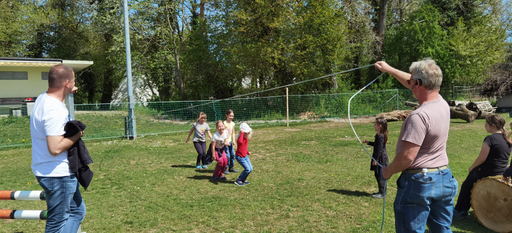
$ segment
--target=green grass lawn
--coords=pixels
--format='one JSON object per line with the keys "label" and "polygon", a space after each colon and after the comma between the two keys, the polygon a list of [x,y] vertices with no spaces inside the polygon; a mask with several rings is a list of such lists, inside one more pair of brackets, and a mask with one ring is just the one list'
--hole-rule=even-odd
{"label": "green grass lawn", "polygon": [[[254,127],[255,133],[249,144],[254,171],[249,177],[250,185],[239,187],[233,184],[238,174],[229,174],[226,182],[211,182],[214,165],[206,170],[194,170],[196,154],[192,143],[184,144],[187,133],[140,137],[132,142],[122,139],[85,142],[94,160],[91,168],[95,173],[95,177],[88,190],[82,193],[87,207],[87,215],[82,226],[82,231],[93,232],[379,232],[382,218],[382,200],[373,199],[370,194],[377,191],[377,184],[370,169],[370,159],[355,137],[348,123],[318,122],[293,124],[289,127]],[[469,124],[457,119],[452,121],[448,145],[450,165],[460,186],[467,175],[467,171],[477,156],[486,133],[483,119]],[[31,171],[31,148],[11,149],[0,150],[0,190],[42,190]],[[45,221],[30,220],[0,220],[0,232],[44,232]],[[384,232],[395,232],[393,206],[398,174],[389,179],[385,213]],[[492,232],[479,224],[471,212],[470,219],[460,222],[454,222],[453,232]],[[46,209],[44,201],[0,201],[0,209]],[[396,142],[402,122],[389,122],[390,139],[387,152],[393,160]],[[373,123],[356,124],[355,128],[361,139],[374,140]],[[238,163],[235,168],[242,170]]]}

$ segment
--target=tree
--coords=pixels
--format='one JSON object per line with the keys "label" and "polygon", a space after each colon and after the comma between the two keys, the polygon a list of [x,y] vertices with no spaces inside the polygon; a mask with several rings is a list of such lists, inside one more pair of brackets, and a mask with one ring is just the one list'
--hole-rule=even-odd
{"label": "tree", "polygon": [[[504,24],[499,19],[501,2],[492,0],[485,3],[474,1],[470,3],[466,1],[464,7],[457,4],[455,8],[446,6],[432,5],[427,2],[412,14],[409,21],[399,26],[395,33],[389,37],[390,41],[386,46],[386,59],[405,71],[410,63],[429,56],[438,62],[443,71],[443,90],[450,90],[451,85],[475,85],[485,80],[485,72],[494,64],[500,61],[503,57],[506,36]],[[453,21],[455,16],[459,17],[456,22]],[[438,1],[431,1],[438,4]]]}

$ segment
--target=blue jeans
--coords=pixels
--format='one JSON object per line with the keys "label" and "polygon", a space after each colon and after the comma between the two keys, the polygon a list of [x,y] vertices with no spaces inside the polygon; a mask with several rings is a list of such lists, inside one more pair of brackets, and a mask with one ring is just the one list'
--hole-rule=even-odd
{"label": "blue jeans", "polygon": [[44,190],[46,195],[47,211],[48,211],[45,232],[58,233],[64,232],[65,233],[72,233],[77,232],[86,213],[86,208],[79,190],[79,184],[74,174],[63,177],[36,177],[39,183]]}
{"label": "blue jeans", "polygon": [[233,146],[233,142],[230,142],[230,146],[225,146],[225,150],[228,161],[228,166],[229,168],[233,168],[234,167],[235,155],[236,157],[235,152]]}
{"label": "blue jeans", "polygon": [[419,173],[414,174],[403,172],[397,181],[397,192],[394,204],[395,220],[395,224],[396,232],[425,232],[425,225],[428,225],[430,232],[443,233],[448,232],[452,232],[450,226],[452,221],[454,197],[456,196],[458,188],[458,184],[456,180],[452,175],[451,171],[448,167],[447,169],[426,173],[426,175]]}
{"label": "blue jeans", "polygon": [[253,168],[249,158],[249,156],[243,157],[236,155],[236,159],[240,165],[244,168],[244,172],[243,170],[240,175],[237,179],[238,180],[243,182],[247,179],[248,175],[252,172]]}

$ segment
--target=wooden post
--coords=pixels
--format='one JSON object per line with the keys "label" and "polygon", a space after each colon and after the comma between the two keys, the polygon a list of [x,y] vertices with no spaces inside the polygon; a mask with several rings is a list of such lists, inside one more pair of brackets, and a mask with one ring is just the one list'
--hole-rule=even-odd
{"label": "wooden post", "polygon": [[287,125],[288,128],[289,126],[289,108],[288,93],[288,88],[286,88],[286,109],[287,115],[286,113],[287,117],[286,119]]}

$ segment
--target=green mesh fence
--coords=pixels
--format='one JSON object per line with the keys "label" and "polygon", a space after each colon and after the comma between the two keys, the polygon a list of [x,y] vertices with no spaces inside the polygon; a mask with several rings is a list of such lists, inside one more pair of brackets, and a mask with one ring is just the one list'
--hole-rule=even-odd
{"label": "green mesh fence", "polygon": [[[215,100],[191,101],[176,101],[136,103],[134,107],[137,136],[181,132],[189,131],[199,112],[207,113],[209,125],[213,128],[216,120],[224,120],[226,110],[233,109],[235,116],[234,122],[247,122],[252,126],[256,126],[272,124],[286,124],[286,96],[273,96],[269,97],[261,97]],[[75,119],[88,125],[83,140],[93,139],[118,138],[127,137],[128,103],[121,103],[117,104],[75,104]],[[315,121],[337,118],[347,118],[348,111],[347,107],[349,99],[353,96],[354,93],[303,95],[288,95],[289,118],[290,122]],[[411,109],[404,104],[405,101],[415,101],[410,90],[385,90],[387,91],[362,92],[351,101],[351,117],[365,116],[397,110]],[[29,121],[29,116],[11,116],[0,118],[0,147],[25,146],[31,145]]]}

